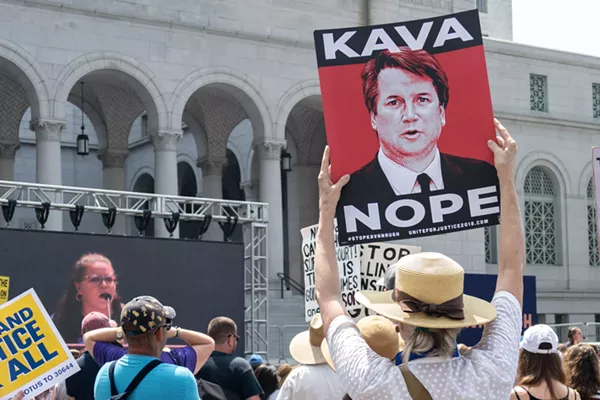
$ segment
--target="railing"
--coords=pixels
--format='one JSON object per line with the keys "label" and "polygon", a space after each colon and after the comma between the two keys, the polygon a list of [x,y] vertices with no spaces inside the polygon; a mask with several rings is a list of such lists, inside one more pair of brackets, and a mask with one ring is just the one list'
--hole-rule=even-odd
{"label": "railing", "polygon": [[600,323],[591,322],[587,323],[576,323],[554,324],[548,324],[554,330],[558,337],[560,342],[566,342],[568,339],[568,328],[575,327],[580,329],[584,338],[584,342],[600,342]]}
{"label": "railing", "polygon": [[287,364],[294,365],[298,363],[293,359],[289,353],[289,344],[294,336],[303,331],[308,330],[308,325],[283,325],[285,326],[270,325],[269,328],[271,342],[269,348],[269,360],[277,360],[278,364],[289,363]]}
{"label": "railing", "polygon": [[299,294],[304,295],[304,289],[305,291],[304,285],[296,281],[292,278],[290,276],[286,275],[283,273],[279,273],[276,275],[280,278],[281,288],[281,298],[284,298],[284,283],[286,284],[288,291],[291,287],[292,288],[298,292]]}

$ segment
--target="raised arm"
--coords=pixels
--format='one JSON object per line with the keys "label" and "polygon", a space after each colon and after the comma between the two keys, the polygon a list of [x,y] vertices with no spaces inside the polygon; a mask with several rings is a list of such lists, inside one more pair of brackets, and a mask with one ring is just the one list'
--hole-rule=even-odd
{"label": "raised arm", "polygon": [[525,242],[522,221],[520,213],[519,202],[516,192],[515,181],[515,171],[517,144],[500,122],[495,120],[496,129],[500,135],[496,142],[489,140],[488,145],[493,152],[500,185],[500,227],[498,257],[498,277],[495,292],[506,291],[514,295],[522,307],[523,291],[523,279],[525,260]]}
{"label": "raised arm", "polygon": [[317,235],[315,262],[315,283],[316,297],[319,305],[325,333],[327,332],[330,324],[337,316],[346,314],[341,298],[340,280],[335,249],[334,226],[335,212],[342,188],[350,179],[349,175],[344,175],[335,185],[331,180],[329,160],[330,150],[327,145],[324,152],[318,180],[319,190],[319,223]]}

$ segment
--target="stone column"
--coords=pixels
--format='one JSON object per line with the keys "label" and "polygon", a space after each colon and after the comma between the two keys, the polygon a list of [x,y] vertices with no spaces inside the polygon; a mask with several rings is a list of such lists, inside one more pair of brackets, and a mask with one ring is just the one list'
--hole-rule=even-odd
{"label": "stone column", "polygon": [[246,181],[241,183],[241,189],[244,190],[245,196],[245,200],[251,202],[258,202],[259,200],[258,190],[259,186],[257,181]]}
{"label": "stone column", "polygon": [[[197,160],[197,165],[202,171],[202,189],[203,187],[201,198],[222,199],[223,188],[222,187],[222,173],[227,161],[226,157],[212,157],[208,156]],[[223,232],[217,222],[213,221],[207,231],[203,236],[203,240],[218,241],[223,241]]]}
{"label": "stone column", "polygon": [[4,140],[0,139],[0,180],[11,181],[15,180],[15,157],[16,153],[20,146],[19,140]]}
{"label": "stone column", "polygon": [[[125,164],[126,158],[129,153],[127,149],[109,149],[100,150],[97,157],[102,161],[103,169],[103,188],[111,190],[122,191],[126,191],[125,176]],[[125,216],[117,214],[114,225],[110,231],[114,234],[126,234],[126,221]]]}
{"label": "stone column", "polygon": [[[155,193],[160,194],[178,196],[178,179],[176,146],[182,135],[181,131],[160,131],[151,135],[152,140],[155,150],[155,164],[154,168],[155,180]],[[171,237],[166,229],[162,218],[154,219],[155,227],[155,237]],[[179,238],[179,227],[173,233],[174,238]]]}
{"label": "stone column", "polygon": [[260,180],[259,197],[261,202],[268,203],[268,257],[269,281],[275,283],[279,281],[276,273],[282,273],[284,268],[284,245],[282,205],[281,168],[280,161],[282,148],[285,146],[285,141],[280,141],[270,140],[257,144],[257,150],[259,155],[260,169]]}
{"label": "stone column", "polygon": [[[36,140],[36,172],[37,182],[43,184],[58,185],[62,185],[61,139],[62,132],[66,125],[66,121],[43,119],[38,119],[30,123],[30,129],[35,132]],[[62,231],[63,223],[63,217],[62,213],[55,210],[51,210],[47,221],[45,225],[45,230]],[[53,195],[49,194],[50,199]]]}

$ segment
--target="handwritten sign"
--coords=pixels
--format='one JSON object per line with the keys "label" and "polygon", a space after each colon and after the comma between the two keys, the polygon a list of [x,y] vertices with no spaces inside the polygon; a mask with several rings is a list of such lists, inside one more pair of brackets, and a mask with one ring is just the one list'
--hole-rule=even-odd
{"label": "handwritten sign", "polygon": [[0,276],[0,305],[6,303],[8,300],[9,292],[9,288],[10,278],[6,276]]}
{"label": "handwritten sign", "polygon": [[[389,268],[397,262],[403,257],[407,255],[421,252],[421,247],[415,246],[409,246],[390,243],[371,243],[360,245],[361,262],[361,290],[374,290],[381,291],[385,290],[384,286],[378,283],[384,276]],[[360,315],[354,319],[358,319],[357,320],[369,315],[369,310],[362,306]]]}
{"label": "handwritten sign", "polygon": [[[358,246],[339,246],[338,241],[337,221],[334,226],[335,232],[335,246],[339,271],[341,292],[343,301],[346,309],[349,314],[354,317],[358,316],[362,307],[355,299],[355,294],[359,289],[359,279],[360,257]],[[319,313],[319,307],[316,299],[315,286],[315,259],[316,241],[318,225],[314,225],[301,229],[305,295],[305,320],[310,321],[314,314]]]}
{"label": "handwritten sign", "polygon": [[30,289],[0,307],[0,399],[10,398],[22,390],[26,393],[24,399],[30,399],[54,386],[80,370],[78,365],[66,345],[34,290]]}

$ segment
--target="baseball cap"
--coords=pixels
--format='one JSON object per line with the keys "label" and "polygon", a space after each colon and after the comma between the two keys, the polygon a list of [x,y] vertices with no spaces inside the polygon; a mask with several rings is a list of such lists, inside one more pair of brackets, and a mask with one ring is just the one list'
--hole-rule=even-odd
{"label": "baseball cap", "polygon": [[261,356],[257,354],[252,354],[249,360],[249,363],[252,365],[262,364],[263,362],[263,360]]}
{"label": "baseball cap", "polygon": [[98,312],[89,312],[83,319],[81,323],[81,330],[82,334],[95,330],[103,328],[107,328],[110,327],[110,320],[107,316],[102,313]]}
{"label": "baseball cap", "polygon": [[129,336],[133,336],[145,333],[154,330],[159,327],[167,325],[175,318],[176,314],[175,310],[171,307],[162,305],[156,298],[149,296],[140,296],[130,301],[123,307],[121,315],[121,326],[125,334]]}
{"label": "baseball cap", "polygon": [[539,324],[529,328],[524,332],[520,347],[531,353],[542,354],[556,354],[560,355],[560,352],[557,350],[559,342],[557,335],[549,325]]}

